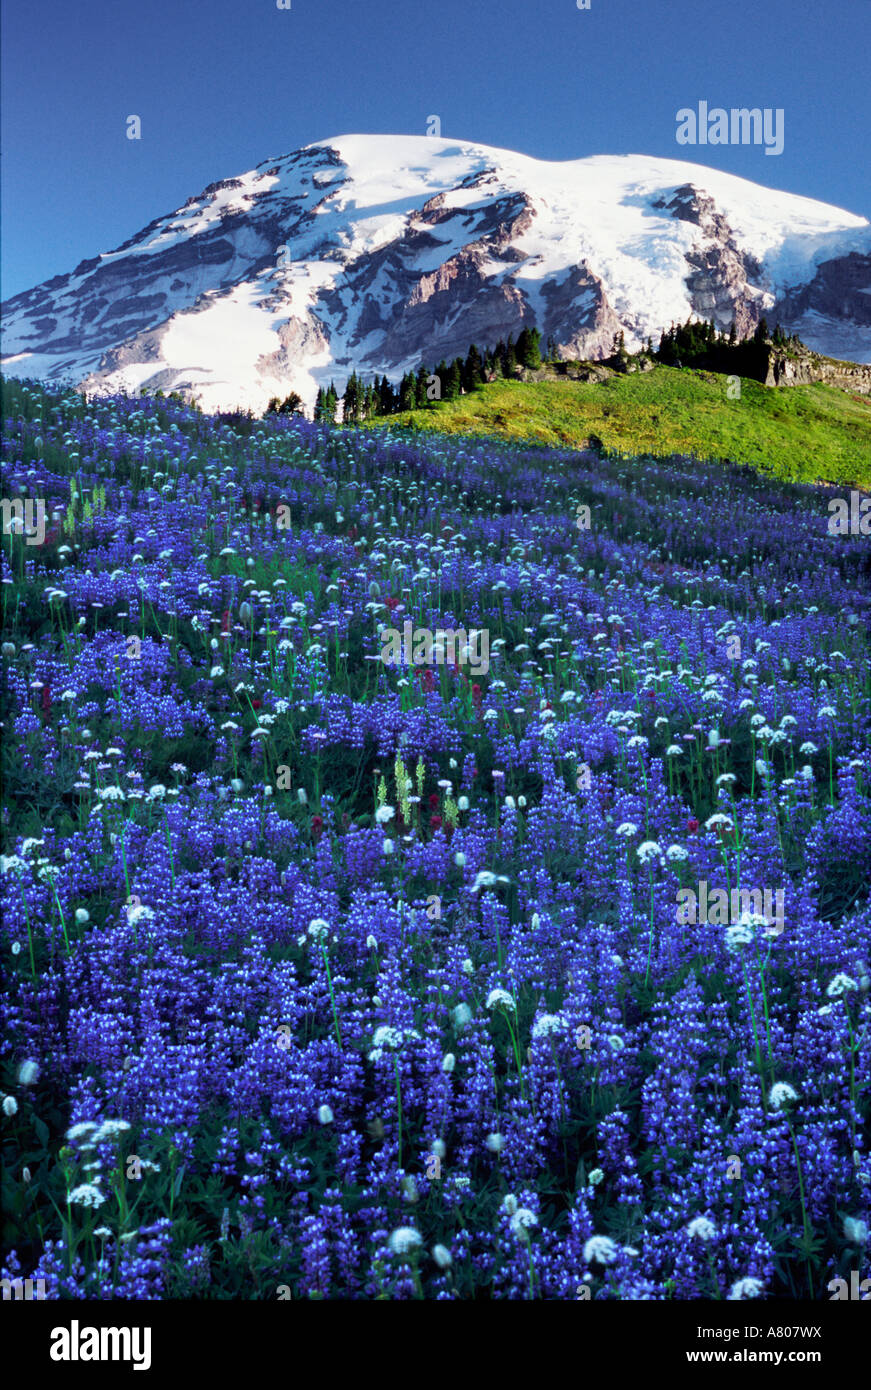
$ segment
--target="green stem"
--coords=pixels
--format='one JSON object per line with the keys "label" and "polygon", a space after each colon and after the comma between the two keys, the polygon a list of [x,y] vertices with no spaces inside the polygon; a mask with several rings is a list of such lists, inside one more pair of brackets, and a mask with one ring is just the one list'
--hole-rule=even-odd
{"label": "green stem", "polygon": [[321,950],[323,955],[328,983],[337,1042],[341,1051],[343,1045],[337,1012],[326,947],[321,944]]}

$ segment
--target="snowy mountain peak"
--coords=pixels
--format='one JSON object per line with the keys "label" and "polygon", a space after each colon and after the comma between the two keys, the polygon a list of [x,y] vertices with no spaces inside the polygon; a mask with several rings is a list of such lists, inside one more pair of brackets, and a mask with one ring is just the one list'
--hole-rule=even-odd
{"label": "snowy mountain peak", "polygon": [[630,349],[669,324],[696,315],[749,333],[763,314],[825,353],[871,362],[871,225],[851,213],[692,163],[630,155],[552,162],[470,142],[436,137],[347,134],[309,145],[210,186],[121,245],[4,303],[3,371],[73,381],[92,390],[176,389],[191,392],[207,410],[242,406],[261,411],[271,396],[297,391],[307,403],[333,378],[340,387],[351,370],[397,378],[410,368],[465,353],[471,341],[485,348],[533,323],[571,357],[604,357],[621,330]]}

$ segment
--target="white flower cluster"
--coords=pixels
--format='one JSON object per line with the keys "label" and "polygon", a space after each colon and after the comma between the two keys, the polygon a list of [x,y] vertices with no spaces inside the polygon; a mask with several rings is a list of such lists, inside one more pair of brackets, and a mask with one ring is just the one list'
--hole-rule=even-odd
{"label": "white flower cluster", "polygon": [[380,1059],[385,1049],[392,1051],[398,1051],[406,1040],[420,1040],[420,1035],[417,1030],[410,1028],[402,1029],[384,1025],[376,1029],[372,1039],[373,1047],[369,1054],[369,1060],[376,1061]]}

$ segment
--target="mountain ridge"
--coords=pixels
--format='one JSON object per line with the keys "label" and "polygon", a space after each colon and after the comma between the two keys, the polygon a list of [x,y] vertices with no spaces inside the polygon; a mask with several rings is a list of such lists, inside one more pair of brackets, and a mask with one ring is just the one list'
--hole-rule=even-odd
{"label": "mountain ridge", "polygon": [[209,186],[120,245],[4,302],[3,368],[8,374],[67,380],[92,390],[180,389],[211,410],[242,406],[260,411],[272,395],[293,389],[310,407],[318,388],[355,371],[398,378],[422,359],[450,358],[476,340],[485,346],[535,323],[569,358],[603,358],[621,331],[632,349],[670,322],[696,315],[749,334],[764,315],[824,353],[871,363],[871,224],[853,213],[683,160],[601,155],[555,162],[446,137],[345,135],[319,141]]}

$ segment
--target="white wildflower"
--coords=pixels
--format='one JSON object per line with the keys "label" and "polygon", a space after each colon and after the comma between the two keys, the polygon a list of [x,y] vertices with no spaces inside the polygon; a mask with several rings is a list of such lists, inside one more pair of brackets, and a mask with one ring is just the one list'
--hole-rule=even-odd
{"label": "white wildflower", "polygon": [[769,1094],[769,1102],[774,1109],[779,1110],[783,1108],[786,1104],[798,1099],[798,1093],[789,1083],[777,1082],[771,1088]]}
{"label": "white wildflower", "polygon": [[642,864],[646,864],[661,855],[662,851],[658,842],[654,841],[645,841],[638,847],[637,852],[639,858]]}
{"label": "white wildflower", "polygon": [[843,972],[839,972],[833,978],[827,987],[826,992],[827,996],[831,998],[837,998],[848,992],[853,991],[858,989],[858,983],[851,977]]}
{"label": "white wildflower", "polygon": [[761,1281],[755,1278],[747,1277],[736,1281],[727,1297],[727,1301],[738,1301],[758,1297],[762,1294],[763,1285]]}
{"label": "white wildflower", "polygon": [[72,1205],[80,1205],[90,1208],[100,1207],[106,1199],[103,1193],[94,1184],[82,1184],[73,1189],[68,1196],[68,1203]]}
{"label": "white wildflower", "polygon": [[550,1014],[544,1013],[533,1023],[531,1034],[533,1039],[555,1035],[563,1035],[567,1029],[567,1023],[565,1017],[559,1014]]}
{"label": "white wildflower", "polygon": [[856,1217],[845,1216],[843,1222],[843,1228],[844,1236],[850,1244],[859,1247],[863,1246],[868,1242],[869,1230],[865,1221]]}
{"label": "white wildflower", "polygon": [[618,1248],[613,1240],[608,1237],[594,1235],[586,1241],[583,1251],[583,1257],[586,1263],[597,1263],[605,1265],[612,1263],[617,1259]]}
{"label": "white wildflower", "polygon": [[512,1012],[516,1011],[516,1004],[512,995],[503,989],[499,988],[494,988],[489,994],[486,1001],[486,1008],[490,1011],[503,1007]]}
{"label": "white wildflower", "polygon": [[410,1253],[422,1245],[422,1239],[418,1231],[411,1227],[401,1227],[394,1230],[389,1237],[389,1245],[392,1252],[401,1255]]}
{"label": "white wildflower", "polygon": [[702,1217],[695,1217],[688,1225],[686,1229],[688,1235],[692,1238],[698,1239],[706,1243],[715,1239],[717,1234],[717,1228],[708,1218]]}

